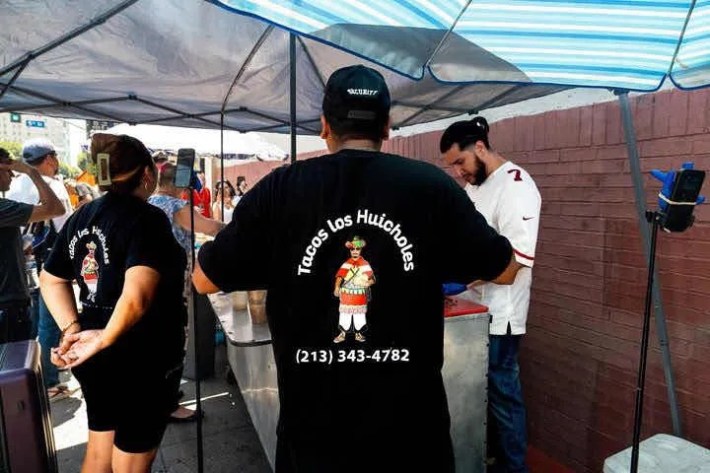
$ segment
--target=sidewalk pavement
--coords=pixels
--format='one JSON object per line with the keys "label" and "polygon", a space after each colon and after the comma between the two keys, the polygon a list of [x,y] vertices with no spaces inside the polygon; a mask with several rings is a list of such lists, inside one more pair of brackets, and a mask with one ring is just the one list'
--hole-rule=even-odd
{"label": "sidewalk pavement", "polygon": [[[227,362],[224,346],[217,346],[215,376],[201,383],[202,408],[204,412],[203,427],[204,473],[271,473],[271,469],[237,386],[226,381]],[[88,432],[85,407],[80,388],[71,397],[51,403],[52,417],[59,468],[59,473],[79,473],[84,454]],[[179,424],[172,423],[168,426],[152,469],[152,473],[196,473],[197,467],[196,422]],[[194,381],[184,381],[181,387],[185,394],[181,402],[186,407],[195,409]],[[66,380],[70,388],[78,388],[78,383],[73,377]],[[119,382],[116,389],[141,389]]]}

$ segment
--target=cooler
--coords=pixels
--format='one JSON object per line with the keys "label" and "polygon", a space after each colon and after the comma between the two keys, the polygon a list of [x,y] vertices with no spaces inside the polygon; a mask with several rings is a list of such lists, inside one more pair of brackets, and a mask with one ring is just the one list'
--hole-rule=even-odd
{"label": "cooler", "polygon": [[[641,442],[639,454],[638,473],[710,473],[710,450],[702,447],[680,438],[665,434],[658,434]],[[628,448],[605,459],[603,473],[626,473],[630,472],[631,454],[632,448]]]}

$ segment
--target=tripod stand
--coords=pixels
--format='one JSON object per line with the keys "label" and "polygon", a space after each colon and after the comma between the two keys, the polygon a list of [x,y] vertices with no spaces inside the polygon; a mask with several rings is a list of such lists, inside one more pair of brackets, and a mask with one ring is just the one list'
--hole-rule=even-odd
{"label": "tripod stand", "polygon": [[663,214],[657,211],[646,211],[646,219],[652,226],[648,269],[647,288],[646,293],[641,345],[641,349],[636,390],[635,410],[632,451],[630,473],[637,473],[638,469],[639,451],[643,409],[643,400],[647,357],[649,341],[649,335],[653,284],[655,265],[657,236]]}

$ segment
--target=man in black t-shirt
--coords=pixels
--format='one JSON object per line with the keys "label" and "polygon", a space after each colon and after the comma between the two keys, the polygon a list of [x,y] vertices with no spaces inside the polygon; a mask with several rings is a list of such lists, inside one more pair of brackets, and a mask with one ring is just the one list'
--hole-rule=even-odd
{"label": "man in black t-shirt", "polygon": [[30,299],[27,281],[25,257],[22,247],[20,227],[25,225],[61,215],[64,209],[60,201],[36,169],[20,161],[12,161],[6,149],[0,148],[0,193],[4,194],[9,188],[15,172],[27,175],[36,188],[39,196],[40,205],[31,205],[0,197],[0,343],[31,339],[32,324],[28,310]]}
{"label": "man in black t-shirt", "polygon": [[[450,177],[433,165],[379,152],[383,140],[388,138],[390,98],[384,79],[379,73],[360,65],[337,70],[326,84],[321,134],[333,154],[275,170],[242,198],[230,225],[201,249],[193,280],[200,293],[268,288],[267,310],[278,374],[280,403],[276,472],[453,471],[453,456],[449,431],[450,422],[441,372],[443,361],[443,281],[467,282],[479,279],[510,283],[514,276],[510,243],[489,227],[460,187]],[[343,246],[356,236],[367,243],[367,269],[362,279],[373,273],[378,283],[368,286],[366,326],[360,327],[355,318],[339,317],[342,302],[333,297],[333,277],[343,265]],[[367,333],[366,337],[337,337],[341,330]]]}

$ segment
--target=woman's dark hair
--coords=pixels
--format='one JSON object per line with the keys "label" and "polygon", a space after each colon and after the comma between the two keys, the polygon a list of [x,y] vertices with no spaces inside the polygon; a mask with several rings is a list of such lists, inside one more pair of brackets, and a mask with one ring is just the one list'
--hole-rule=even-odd
{"label": "woman's dark hair", "polygon": [[488,139],[489,126],[485,118],[478,116],[471,120],[456,122],[448,127],[443,134],[440,141],[440,152],[445,154],[455,143],[462,150],[478,141],[482,141],[488,150],[490,147]]}
{"label": "woman's dark hair", "polygon": [[236,196],[236,191],[234,187],[231,183],[231,182],[227,180],[223,183],[222,181],[218,181],[215,185],[215,193],[219,191],[222,191],[223,187],[226,185],[229,198],[232,198]]}
{"label": "woman's dark hair", "polygon": [[[151,155],[143,143],[135,138],[125,135],[116,135],[97,133],[92,136],[91,145],[91,160],[97,165],[97,173],[107,173],[103,176],[99,176],[100,180],[104,177],[110,179],[111,183],[99,186],[101,190],[121,194],[128,194],[132,192],[140,185],[144,170],[148,167],[155,169]],[[98,154],[109,154],[108,169],[103,169],[97,162]]]}

